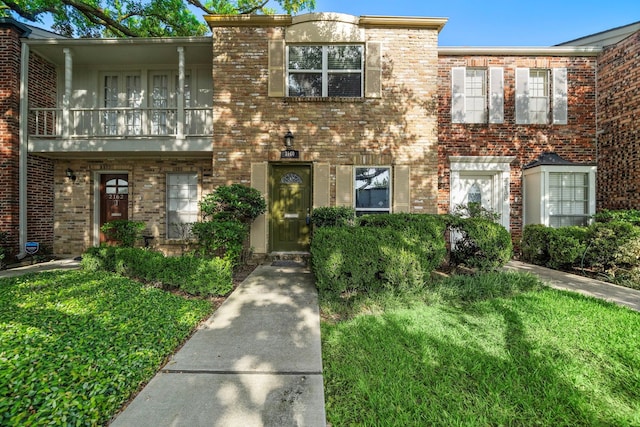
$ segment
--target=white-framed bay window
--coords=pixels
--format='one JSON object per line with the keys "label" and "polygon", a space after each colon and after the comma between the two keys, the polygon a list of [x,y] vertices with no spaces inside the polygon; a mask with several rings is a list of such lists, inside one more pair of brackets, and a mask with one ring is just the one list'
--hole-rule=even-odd
{"label": "white-framed bay window", "polygon": [[288,45],[286,61],[286,95],[293,97],[349,97],[358,98],[363,96],[364,74],[364,45]]}
{"label": "white-framed bay window", "polygon": [[391,191],[392,187],[391,176],[391,167],[387,166],[356,166],[354,169],[354,202],[357,215],[387,213],[391,213]]}
{"label": "white-framed bay window", "polygon": [[596,174],[596,165],[566,164],[547,165],[543,164],[523,170],[524,188],[524,224],[541,224],[552,227],[576,226],[588,225],[595,212],[596,202],[595,198]]}
{"label": "white-framed bay window", "polygon": [[551,227],[574,226],[587,226],[590,217],[589,208],[589,175],[585,172],[549,172],[549,224]]}
{"label": "white-framed bay window", "polygon": [[194,173],[171,173],[167,174],[166,183],[167,181],[166,197],[167,217],[166,234],[168,239],[180,239],[189,238],[191,234],[191,225],[198,220],[199,211],[198,206],[199,197],[198,174]]}

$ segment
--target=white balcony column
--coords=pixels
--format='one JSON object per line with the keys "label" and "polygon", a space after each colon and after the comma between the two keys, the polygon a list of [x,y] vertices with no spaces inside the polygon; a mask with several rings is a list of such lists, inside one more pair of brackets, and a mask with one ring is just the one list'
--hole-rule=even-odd
{"label": "white balcony column", "polygon": [[184,129],[185,117],[185,110],[184,106],[185,102],[184,92],[185,78],[185,66],[184,47],[181,46],[177,48],[178,52],[178,77],[177,100],[177,111],[176,134],[177,140],[183,140],[185,137]]}
{"label": "white balcony column", "polygon": [[28,85],[29,63],[30,50],[28,43],[22,43],[20,71],[20,103],[19,146],[19,174],[18,178],[19,208],[19,249],[18,260],[26,257],[25,246],[27,239],[28,222],[27,211],[28,160],[28,142],[29,120],[26,119],[29,113],[28,96]]}
{"label": "white balcony column", "polygon": [[64,81],[65,83],[64,92],[62,100],[62,137],[65,139],[69,138],[70,134],[70,110],[72,91],[72,71],[73,65],[71,49],[67,48],[63,49],[65,66],[64,71]]}

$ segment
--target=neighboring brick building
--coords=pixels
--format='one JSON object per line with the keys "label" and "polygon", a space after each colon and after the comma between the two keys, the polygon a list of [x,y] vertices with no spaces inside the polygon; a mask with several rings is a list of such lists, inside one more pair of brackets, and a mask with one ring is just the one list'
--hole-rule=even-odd
{"label": "neighboring brick building", "polygon": [[[0,177],[0,184],[3,189],[0,199],[0,231],[7,233],[7,241],[1,243],[9,249],[8,260],[22,251],[19,240],[38,241],[45,252],[51,252],[53,247],[54,226],[53,213],[53,165],[51,160],[27,153],[20,157],[20,121],[21,109],[20,94],[22,67],[22,43],[20,38],[31,34],[31,29],[11,19],[0,18],[0,60],[2,75],[0,82]],[[30,105],[36,107],[55,107],[56,92],[54,83],[56,78],[55,70],[38,55],[28,55],[28,77],[31,89],[28,95]],[[28,231],[21,237],[20,216],[23,221],[32,224]],[[20,182],[24,182],[24,191],[20,191]],[[21,161],[27,166],[22,168]]]}
{"label": "neighboring brick building", "polygon": [[[441,212],[447,212],[456,205],[479,199],[484,207],[500,214],[502,224],[510,230],[516,244],[526,223],[544,223],[548,225],[583,224],[595,210],[596,116],[596,56],[599,50],[590,48],[553,47],[549,48],[447,48],[439,49],[439,204]],[[552,179],[561,177],[553,174],[572,172],[593,182],[578,200],[574,195],[554,193]],[[524,168],[545,153],[555,153],[567,162],[540,165],[551,169],[533,179],[524,179]],[[564,179],[576,179],[567,174]],[[530,190],[525,194],[527,183]],[[579,185],[584,189],[584,180]]]}
{"label": "neighboring brick building", "polygon": [[598,60],[598,209],[640,209],[640,32],[636,32],[617,43],[604,48]]}

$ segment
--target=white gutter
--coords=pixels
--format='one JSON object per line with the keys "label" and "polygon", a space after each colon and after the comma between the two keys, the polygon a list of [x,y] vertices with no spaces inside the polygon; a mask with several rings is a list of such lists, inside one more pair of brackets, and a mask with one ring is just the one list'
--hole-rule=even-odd
{"label": "white gutter", "polygon": [[596,56],[601,52],[602,48],[598,46],[562,46],[540,47],[480,47],[457,46],[453,47],[438,47],[438,55],[463,56],[478,56],[482,55],[505,56]]}
{"label": "white gutter", "polygon": [[25,247],[27,240],[27,199],[28,137],[28,81],[29,59],[29,45],[23,42],[21,52],[20,91],[20,104],[19,147],[19,179],[18,183],[19,191],[19,239],[20,251],[16,258],[22,259],[26,256]]}

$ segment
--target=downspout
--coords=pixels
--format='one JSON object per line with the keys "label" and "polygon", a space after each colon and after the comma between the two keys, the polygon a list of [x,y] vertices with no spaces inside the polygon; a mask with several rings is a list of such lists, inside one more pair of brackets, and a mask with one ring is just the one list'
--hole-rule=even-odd
{"label": "downspout", "polygon": [[19,189],[19,239],[20,251],[17,257],[20,260],[26,256],[25,247],[27,240],[27,233],[28,229],[27,218],[27,208],[28,150],[28,82],[29,60],[29,45],[23,42],[21,52],[20,93],[20,110],[19,115],[20,119],[19,134],[19,179],[18,183]]}

